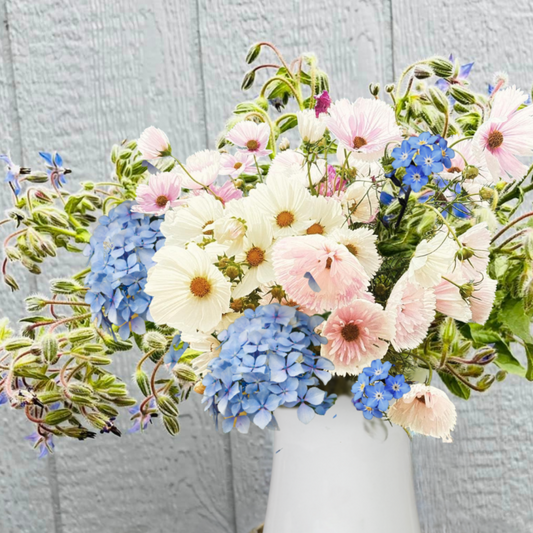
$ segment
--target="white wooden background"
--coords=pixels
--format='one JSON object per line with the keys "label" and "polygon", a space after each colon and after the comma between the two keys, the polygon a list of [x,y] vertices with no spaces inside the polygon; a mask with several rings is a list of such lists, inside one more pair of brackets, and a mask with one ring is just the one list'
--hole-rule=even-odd
{"label": "white wooden background", "polygon": [[[136,135],[150,123],[166,130],[181,156],[211,146],[234,104],[244,98],[239,89],[247,46],[261,38],[275,42],[288,56],[313,49],[331,78],[333,98],[366,96],[369,81],[391,82],[408,62],[430,55],[455,53],[466,61],[476,60],[474,74],[481,88],[496,70],[506,70],[513,81],[528,90],[533,80],[533,8],[529,0],[274,0],[261,2],[233,0],[0,0],[0,152],[7,150],[25,166],[38,165],[37,151],[58,149],[80,180],[105,178],[109,172],[108,151],[113,142]],[[142,435],[109,436],[85,443],[59,441],[55,456],[40,461],[22,438],[32,430],[19,414],[0,409],[0,533],[157,533],[161,532],[246,533],[262,521],[267,497],[271,447],[269,436],[255,430],[250,436],[216,434],[197,402],[191,402],[182,417],[182,434],[173,440],[158,426]],[[533,532],[533,385],[511,378],[468,403],[456,401],[460,417],[453,445],[419,437],[413,444],[416,484],[422,528],[425,533],[472,532]],[[21,295],[3,291],[0,300],[1,314],[17,319],[22,315]],[[132,370],[133,355],[117,355],[117,370],[126,379]],[[23,293],[46,289],[45,279],[25,276]],[[49,265],[43,278],[55,276],[65,268],[64,257],[59,271],[57,262]],[[7,204],[8,193],[3,189],[0,208]]]}

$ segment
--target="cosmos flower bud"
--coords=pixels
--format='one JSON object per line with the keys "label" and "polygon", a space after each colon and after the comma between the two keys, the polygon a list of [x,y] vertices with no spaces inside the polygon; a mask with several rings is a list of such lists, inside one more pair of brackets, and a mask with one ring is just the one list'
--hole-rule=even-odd
{"label": "cosmos flower bud", "polygon": [[134,377],[136,383],[138,387],[144,396],[147,397],[151,394],[150,381],[147,373],[141,369],[137,369],[135,372]]}
{"label": "cosmos flower bud", "polygon": [[157,405],[162,414],[173,417],[178,416],[179,412],[177,407],[173,400],[167,395],[159,395],[157,398]]}
{"label": "cosmos flower bud", "polygon": [[448,100],[445,95],[441,90],[434,86],[429,88],[429,96],[436,109],[442,113],[446,113],[448,108]]}
{"label": "cosmos flower bud", "polygon": [[239,275],[239,269],[235,266],[228,266],[225,271],[226,276],[231,280],[232,280],[236,279]]}
{"label": "cosmos flower bud", "polygon": [[290,142],[288,138],[284,137],[282,137],[279,141],[279,150],[282,151],[288,150],[290,147]]}
{"label": "cosmos flower bud", "polygon": [[465,261],[469,259],[475,255],[475,253],[473,249],[467,247],[463,247],[457,251],[456,256],[460,261]]}
{"label": "cosmos flower bud", "polygon": [[430,77],[434,75],[434,73],[432,69],[427,65],[422,64],[418,64],[414,69],[414,74],[415,78],[420,80],[429,78]]}
{"label": "cosmos flower bud", "polygon": [[70,419],[72,415],[72,411],[70,409],[62,408],[52,411],[50,411],[45,415],[44,420],[45,424],[50,425],[58,425]]}
{"label": "cosmos flower bud", "polygon": [[166,351],[169,345],[169,343],[164,335],[156,331],[152,331],[145,334],[143,338],[143,350],[146,352],[153,350],[155,350],[158,352]]}
{"label": "cosmos flower bud", "polygon": [[257,44],[254,44],[250,47],[246,56],[246,63],[250,64],[254,62],[259,56],[261,51],[261,44],[259,43],[255,43]]}
{"label": "cosmos flower bud", "polygon": [[58,355],[58,343],[57,338],[51,334],[47,334],[42,337],[41,342],[41,347],[43,358],[48,364],[55,364],[59,358]]}
{"label": "cosmos flower bud", "polygon": [[427,63],[433,70],[436,76],[446,79],[451,77],[453,74],[454,66],[452,62],[444,58],[440,57],[434,57],[427,61]]}
{"label": "cosmos flower bud", "polygon": [[180,431],[180,427],[178,419],[175,417],[164,415],[163,418],[163,422],[166,429],[169,433],[173,436],[177,435]]}
{"label": "cosmos flower bud", "polygon": [[369,90],[372,96],[378,96],[380,91],[380,84],[378,83],[371,83],[369,86]]}
{"label": "cosmos flower bud", "polygon": [[476,103],[477,99],[475,94],[469,90],[461,86],[456,85],[452,85],[449,90],[450,95],[458,102],[465,105],[472,105]]}

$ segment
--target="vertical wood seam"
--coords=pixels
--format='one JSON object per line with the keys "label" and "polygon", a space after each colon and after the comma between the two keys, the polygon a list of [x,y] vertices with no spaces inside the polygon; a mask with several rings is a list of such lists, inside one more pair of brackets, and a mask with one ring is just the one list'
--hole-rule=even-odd
{"label": "vertical wood seam", "polygon": [[[4,36],[1,43],[2,59],[6,66],[6,82],[8,99],[12,121],[12,126],[14,131],[13,138],[13,144],[17,149],[16,158],[21,165],[25,165],[22,137],[21,119],[19,111],[13,51],[7,3],[7,0],[0,0],[0,13],[5,29]],[[63,533],[60,500],[59,486],[56,459],[53,455],[49,455],[47,459],[47,476],[50,492],[50,502],[54,526],[54,533]],[[37,292],[37,279],[31,276],[28,283],[31,292]]]}
{"label": "vertical wood seam", "polygon": [[201,13],[200,8],[200,0],[196,0],[196,15],[197,29],[198,51],[201,86],[201,91],[203,103],[204,140],[204,147],[201,149],[205,149],[209,147],[207,116],[208,111],[207,108],[207,98],[206,91],[205,74],[203,60],[204,62],[201,31],[200,22]]}
{"label": "vertical wood seam", "polygon": [[395,52],[395,47],[394,24],[394,8],[393,4],[394,0],[388,0],[389,6],[390,27],[391,51],[391,83],[394,83],[396,79]]}

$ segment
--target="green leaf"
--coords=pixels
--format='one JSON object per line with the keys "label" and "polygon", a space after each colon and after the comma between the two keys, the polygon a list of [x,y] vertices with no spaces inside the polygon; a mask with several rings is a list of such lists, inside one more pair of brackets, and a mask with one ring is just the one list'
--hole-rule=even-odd
{"label": "green leaf", "polygon": [[297,127],[297,119],[296,115],[290,115],[279,123],[280,134],[285,132],[296,127]]}
{"label": "green leaf", "polygon": [[521,364],[514,356],[511,351],[509,347],[505,342],[501,341],[494,344],[498,355],[494,362],[498,367],[510,373],[516,374],[521,377],[526,377],[526,370]]}
{"label": "green leaf", "polygon": [[190,349],[187,349],[183,354],[180,359],[180,363],[189,363],[193,361],[193,360],[204,352],[199,351]]}
{"label": "green leaf", "polygon": [[502,321],[509,329],[512,333],[520,338],[527,343],[533,344],[533,337],[530,331],[530,319],[525,313],[522,300],[514,299],[509,299],[504,302],[500,311],[499,316]]}
{"label": "green leaf", "polygon": [[533,344],[527,343],[526,342],[525,347],[527,359],[528,365],[527,363],[527,368],[525,376],[528,381],[533,381]]}
{"label": "green leaf", "polygon": [[81,243],[89,243],[90,241],[91,235],[90,233],[87,229],[83,228],[76,228],[76,236],[75,238],[76,242]]}
{"label": "green leaf", "polygon": [[487,328],[482,325],[474,323],[469,324],[465,324],[461,329],[461,333],[466,337],[472,340],[477,343],[482,344],[486,344],[498,342],[502,342],[501,336],[497,332]]}
{"label": "green leaf", "polygon": [[65,205],[64,209],[66,213],[71,214],[75,212],[77,207],[83,199],[83,196],[75,195],[71,195]]}
{"label": "green leaf", "polygon": [[448,373],[439,371],[438,373],[443,382],[451,393],[463,399],[468,400],[472,390],[458,380],[452,375]]}

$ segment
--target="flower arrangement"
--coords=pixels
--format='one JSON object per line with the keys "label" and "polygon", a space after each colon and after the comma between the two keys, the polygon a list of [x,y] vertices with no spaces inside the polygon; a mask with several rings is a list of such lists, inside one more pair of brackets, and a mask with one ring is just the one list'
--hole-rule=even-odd
{"label": "flower arrangement", "polygon": [[[466,400],[473,391],[482,393],[510,372],[533,381],[533,338],[529,330],[533,311],[533,212],[516,213],[532,188],[532,172],[520,158],[533,154],[533,110],[529,97],[499,74],[487,94],[475,93],[467,82],[473,63],[461,66],[454,58],[431,57],[407,67],[395,85],[370,84],[369,94],[354,101],[331,98],[328,78],[310,53],[290,63],[268,42],[251,47],[246,62],[253,64],[267,48],[281,64],[261,63],[246,74],[242,87],[248,91],[267,68],[275,68],[254,99],[238,104],[213,150],[205,149],[182,160],[163,131],[149,126],[136,141],[126,141],[112,148],[113,177],[101,182],[86,181],[73,193],[68,170],[59,154],[41,152],[45,171],[23,168],[4,155],[13,206],[0,224],[14,227],[4,240],[3,279],[7,286],[18,291],[17,265],[36,275],[58,251],[86,255],[85,269],[50,281],[50,296],[29,294],[21,331],[15,335],[5,318],[0,324],[0,402],[22,411],[36,429],[28,438],[43,456],[54,448],[54,437],[93,438],[99,433],[121,434],[117,417],[128,408],[133,431],[145,430],[158,417],[172,435],[179,433],[179,404],[199,393],[206,408],[223,430],[247,432],[250,424],[275,429],[277,407],[295,408],[303,424],[327,412],[340,394],[351,394],[355,408],[366,418],[383,418],[410,431],[450,441],[457,411],[446,393],[431,384],[435,373],[452,394]],[[128,393],[127,384],[109,368],[115,353],[136,348],[142,352],[132,376],[144,399],[139,403]],[[516,346],[525,348],[525,358],[515,357]]]}

